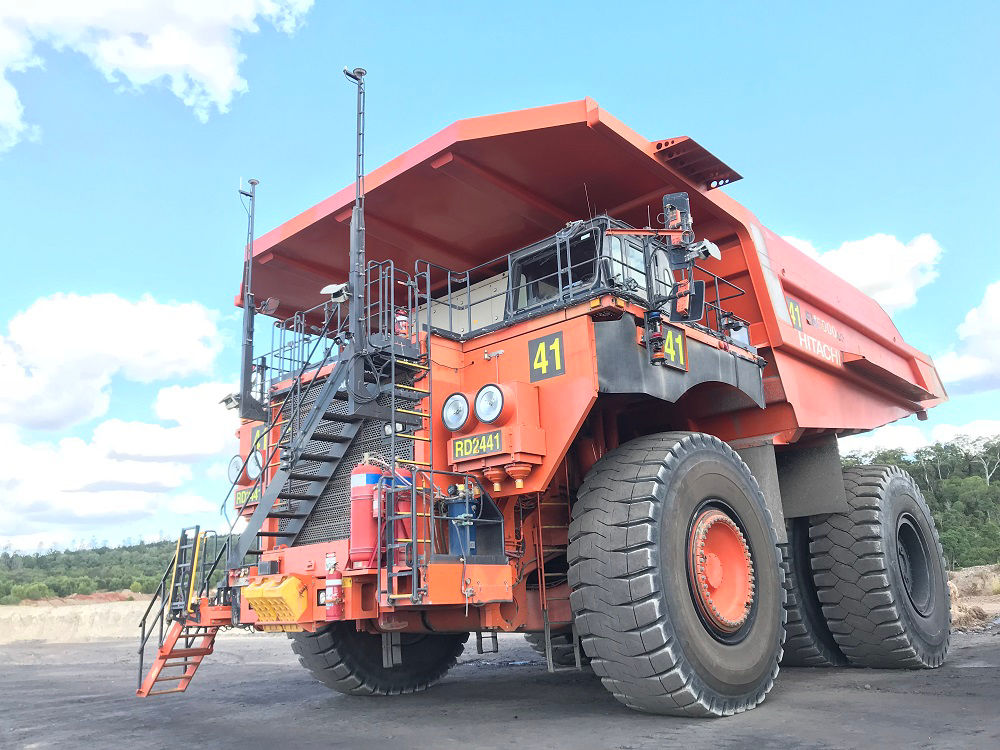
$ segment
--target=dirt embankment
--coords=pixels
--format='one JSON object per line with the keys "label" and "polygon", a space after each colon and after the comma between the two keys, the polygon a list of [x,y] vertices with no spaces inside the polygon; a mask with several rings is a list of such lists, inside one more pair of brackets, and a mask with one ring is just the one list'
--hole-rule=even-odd
{"label": "dirt embankment", "polygon": [[37,640],[58,643],[75,643],[138,636],[138,623],[148,605],[148,601],[129,601],[83,602],[73,605],[35,602],[29,605],[0,607],[0,644]]}
{"label": "dirt embankment", "polygon": [[1000,564],[971,567],[949,572],[949,588],[951,593],[952,617],[952,629],[975,630],[984,628],[1000,618]]}

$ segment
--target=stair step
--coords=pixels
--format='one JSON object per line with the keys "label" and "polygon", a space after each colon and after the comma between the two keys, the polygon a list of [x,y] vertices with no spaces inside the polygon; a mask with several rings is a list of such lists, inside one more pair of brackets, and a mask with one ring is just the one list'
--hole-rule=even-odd
{"label": "stair step", "polygon": [[326,411],[323,415],[323,419],[329,421],[345,423],[351,423],[360,421],[364,418],[358,415],[343,414],[331,411]]}
{"label": "stair step", "polygon": [[312,461],[326,463],[333,463],[339,461],[341,457],[333,456],[328,454],[312,453],[302,453],[299,458],[304,461]]}
{"label": "stair step", "polygon": [[159,677],[153,681],[154,683],[163,682],[184,680],[193,677],[193,673],[189,674],[185,674],[176,676],[163,677]]}
{"label": "stair step", "polygon": [[293,511],[273,511],[268,514],[268,518],[283,519],[301,519],[308,518],[309,513],[305,513]]}
{"label": "stair step", "polygon": [[343,435],[333,435],[315,432],[310,439],[332,443],[349,443],[352,441],[352,437]]}
{"label": "stair step", "polygon": [[167,659],[174,658],[192,657],[208,655],[212,653],[212,647],[203,647],[201,648],[192,648],[176,649],[169,652],[166,656]]}
{"label": "stair step", "polygon": [[292,537],[296,535],[287,531],[260,531],[256,534],[259,536],[266,537]]}
{"label": "stair step", "polygon": [[294,480],[309,481],[327,481],[330,477],[326,475],[319,475],[302,472],[290,471],[289,477]]}
{"label": "stair step", "polygon": [[300,500],[315,500],[320,495],[286,491],[287,492],[282,492],[277,495],[277,499]]}
{"label": "stair step", "polygon": [[146,694],[147,697],[170,694],[173,693],[180,693],[185,691],[185,688],[179,688],[181,687],[169,690],[157,691],[153,691]]}

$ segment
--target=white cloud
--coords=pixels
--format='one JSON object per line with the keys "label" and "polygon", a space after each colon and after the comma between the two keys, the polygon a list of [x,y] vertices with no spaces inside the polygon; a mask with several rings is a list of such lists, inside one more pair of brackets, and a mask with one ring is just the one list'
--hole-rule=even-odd
{"label": "white cloud", "polygon": [[84,54],[109,81],[137,89],[162,81],[204,123],[213,107],[222,113],[227,112],[234,95],[247,91],[247,82],[238,71],[244,57],[239,51],[240,35],[258,33],[262,19],[284,33],[293,34],[313,4],[313,0],[94,0],[28,0],[0,4],[0,151],[9,149],[30,132],[17,91],[8,75],[42,63],[37,49],[41,44]]}
{"label": "white cloud", "polygon": [[[168,516],[216,514],[223,495],[211,502],[189,488],[196,469],[211,460],[223,461],[238,450],[234,435],[239,419],[218,403],[218,396],[232,390],[226,383],[207,383],[191,387],[170,386],[160,390],[153,405],[157,417],[173,425],[108,420],[97,425],[90,440],[73,437],[52,441],[29,441],[17,426],[0,424],[0,453],[5,459],[4,475],[0,481],[0,545],[9,541],[23,550],[34,538],[65,545],[65,539],[95,533],[104,538],[140,522],[162,522]],[[211,482],[223,492],[228,482]]]}
{"label": "white cloud", "polygon": [[971,309],[957,329],[958,339],[956,348],[935,358],[935,362],[942,379],[953,393],[970,393],[1000,388],[1000,328],[996,325],[1000,318],[1000,280],[987,286],[983,299],[979,305]]}
{"label": "white cloud", "polygon": [[[80,295],[58,294],[40,299],[10,320],[7,336],[0,336],[0,421],[37,429],[61,429],[105,414],[109,408],[111,379],[116,375],[143,383],[210,372],[223,343],[216,324],[217,313],[197,303],[160,303],[147,295],[134,303],[113,294]],[[178,406],[167,403],[164,418],[173,419]]]}
{"label": "white cloud", "polygon": [[938,274],[936,267],[943,252],[937,241],[929,234],[920,234],[905,244],[893,235],[879,233],[860,240],[843,242],[837,249],[822,252],[808,241],[789,236],[782,238],[798,249],[817,260],[835,273],[873,298],[890,314],[913,306],[917,299],[917,291],[937,278]]}
{"label": "white cloud", "polygon": [[234,412],[226,409],[218,402],[234,390],[233,384],[225,383],[206,383],[191,387],[171,386],[160,390],[154,404],[154,412],[160,420],[175,422],[176,426],[108,419],[94,429],[94,441],[108,456],[120,460],[149,461],[192,461],[224,453],[234,454],[239,447],[233,435],[239,424]]}
{"label": "white cloud", "polygon": [[1000,420],[973,420],[963,425],[939,424],[927,431],[913,424],[890,424],[867,433],[838,439],[841,455],[856,452],[867,453],[899,448],[909,455],[922,448],[937,442],[948,442],[962,436],[974,439],[1000,435]]}

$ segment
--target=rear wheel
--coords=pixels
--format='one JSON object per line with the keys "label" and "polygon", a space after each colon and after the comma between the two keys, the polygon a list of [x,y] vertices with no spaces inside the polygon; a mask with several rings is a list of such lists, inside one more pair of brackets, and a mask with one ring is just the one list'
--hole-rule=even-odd
{"label": "rear wheel", "polygon": [[892,465],[845,468],[844,478],[850,512],[814,517],[810,531],[813,575],[823,612],[834,638],[851,664],[868,667],[897,668],[934,668],[943,663],[950,641],[950,604],[943,555],[933,519],[916,483],[907,473]]}
{"label": "rear wheel", "polygon": [[569,549],[571,602],[582,644],[595,672],[618,700],[633,708],[653,713],[692,716],[725,716],[757,706],[772,687],[782,652],[785,590],[774,530],[762,494],[748,468],[730,447],[715,437],[697,433],[664,433],[636,439],[605,455],[588,474],[573,509]]}
{"label": "rear wheel", "polygon": [[293,650],[299,657],[300,663],[311,672],[316,679],[332,689],[351,695],[392,695],[419,692],[439,681],[456,662],[470,634],[401,634],[402,664],[392,668],[383,667],[381,636],[357,630],[353,622],[331,624],[313,633],[308,632],[289,634]]}
{"label": "rear wheel", "polygon": [[809,518],[797,518],[786,521],[787,544],[783,546],[783,561],[786,573],[786,584],[787,598],[786,605],[787,621],[785,626],[786,636],[782,666],[808,667],[842,666],[847,663],[827,625],[813,582],[809,554]]}

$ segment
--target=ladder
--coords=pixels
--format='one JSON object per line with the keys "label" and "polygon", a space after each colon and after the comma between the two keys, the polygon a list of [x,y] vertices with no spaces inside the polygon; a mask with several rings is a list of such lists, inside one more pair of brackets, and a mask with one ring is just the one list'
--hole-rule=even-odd
{"label": "ladder", "polygon": [[171,619],[178,620],[186,619],[193,609],[197,576],[197,567],[201,550],[202,537],[199,526],[182,529],[176,547],[169,591],[169,614]]}
{"label": "ladder", "polygon": [[170,626],[166,636],[149,671],[141,682],[137,691],[138,697],[147,697],[184,692],[190,684],[191,680],[205,657],[213,652],[215,638],[219,630],[218,626],[187,626],[182,622],[175,619]]}
{"label": "ladder", "polygon": [[[303,395],[317,385],[311,380],[306,390],[302,391],[282,427],[282,434],[276,447],[280,452],[280,464],[261,495],[245,529],[229,551],[227,565],[230,569],[240,567],[246,554],[260,554],[263,550],[255,546],[261,538],[272,537],[280,544],[291,545],[300,532],[360,428],[364,417],[349,413],[340,413],[330,408],[335,400],[344,400],[343,386],[352,368],[351,356],[342,354],[332,371],[324,380],[314,403],[305,417],[301,418]],[[297,468],[302,461],[316,462],[318,467],[307,472]],[[292,488],[292,481],[304,481],[308,483],[304,489]],[[300,427],[290,438],[290,425],[298,422]],[[279,500],[283,503],[275,508]]]}
{"label": "ladder", "polygon": [[[575,666],[563,667],[558,666],[554,663],[552,640],[552,630],[549,613],[549,601],[569,601],[569,595],[555,599],[549,597],[549,578],[567,577],[565,572],[547,572],[545,568],[545,554],[552,552],[560,552],[565,554],[569,527],[568,521],[570,510],[568,495],[565,502],[546,502],[542,497],[538,502],[537,513],[537,523],[534,529],[534,535],[540,605],[543,617],[545,653],[548,672],[582,670],[580,641],[575,623],[571,623],[571,634],[573,647]],[[545,519],[546,508],[553,508],[557,514],[562,510],[565,514],[562,520]],[[558,544],[552,545],[551,536],[556,536]]]}

